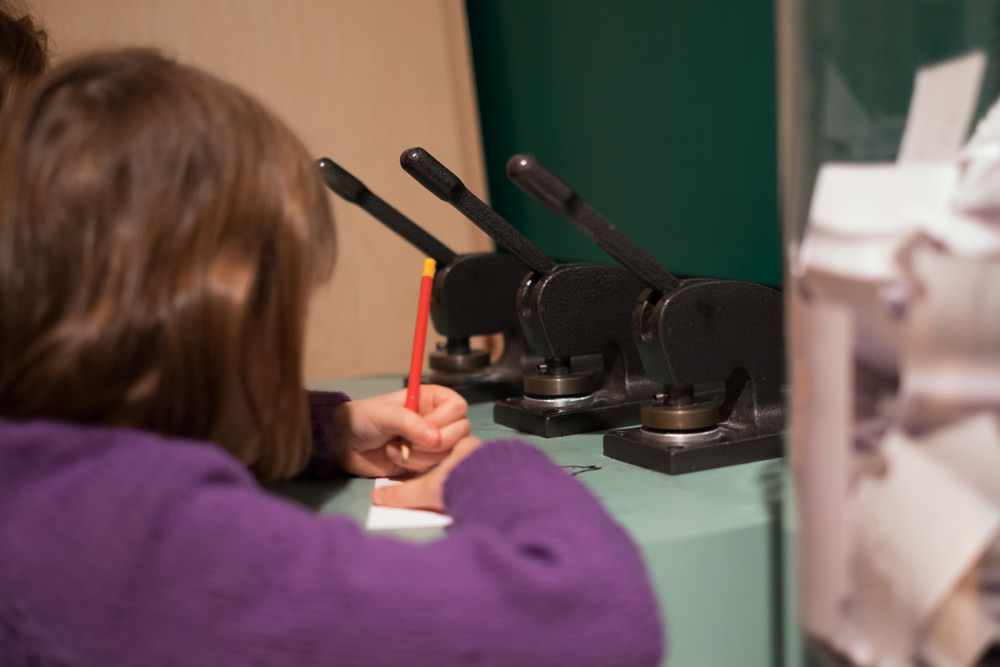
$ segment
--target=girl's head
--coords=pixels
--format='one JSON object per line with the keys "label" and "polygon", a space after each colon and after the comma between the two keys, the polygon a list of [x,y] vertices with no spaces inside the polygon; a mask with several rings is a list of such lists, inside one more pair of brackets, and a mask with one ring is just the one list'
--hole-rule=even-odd
{"label": "girl's head", "polygon": [[247,94],[197,69],[172,62],[153,52],[131,50],[84,56],[54,70],[10,110],[0,142],[0,415],[16,419],[49,418],[149,429],[163,434],[215,440],[265,479],[295,474],[308,456],[308,420],[300,370],[305,314],[309,289],[332,269],[334,242],[330,206],[312,159],[287,127]]}

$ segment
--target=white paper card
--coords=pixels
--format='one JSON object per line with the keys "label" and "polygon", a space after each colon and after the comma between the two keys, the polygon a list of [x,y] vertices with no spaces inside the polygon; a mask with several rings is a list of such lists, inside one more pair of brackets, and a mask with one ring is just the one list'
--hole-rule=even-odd
{"label": "white paper card", "polygon": [[809,227],[802,245],[800,263],[805,267],[864,281],[887,281],[899,276],[896,254],[907,241],[927,226],[926,222],[947,209],[947,203],[955,178],[955,168],[952,164],[902,166],[891,164],[826,164],[819,171],[810,210]]}
{"label": "white paper card", "polygon": [[[869,562],[873,574],[887,583],[896,608],[892,615],[902,618],[914,631],[958,584],[962,576],[982,555],[995,536],[1000,525],[1000,509],[920,447],[920,443],[899,432],[888,433],[882,443],[882,451],[887,461],[887,471],[883,478],[865,479],[859,483],[855,497],[857,526],[862,558]],[[870,618],[869,627],[878,629],[879,618]],[[862,594],[871,582],[859,582]]]}
{"label": "white paper card", "polygon": [[823,166],[818,175],[810,211],[810,226],[848,237],[879,238],[911,233],[918,227],[918,222],[927,211],[938,212],[946,207],[955,179],[955,167],[949,163],[938,164],[900,165],[889,163],[850,164],[830,163]]}
{"label": "white paper card", "polygon": [[[374,504],[370,506],[366,524],[367,530],[393,530],[404,529],[446,527],[452,523],[451,517],[445,514],[430,511],[378,506]],[[400,481],[387,478],[376,478],[374,482],[374,488],[393,485],[401,483]]]}
{"label": "white paper card", "polygon": [[917,74],[906,125],[897,159],[901,163],[946,161],[953,158],[965,141],[979,95],[987,57],[981,52],[974,53],[933,66],[921,68]]}

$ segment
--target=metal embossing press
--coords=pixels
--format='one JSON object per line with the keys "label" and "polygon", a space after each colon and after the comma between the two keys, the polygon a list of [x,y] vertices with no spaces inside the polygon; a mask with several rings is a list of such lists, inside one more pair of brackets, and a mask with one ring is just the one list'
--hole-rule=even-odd
{"label": "metal embossing press", "polygon": [[647,376],[661,385],[655,398],[641,408],[641,427],[608,432],[604,438],[604,454],[610,457],[672,475],[781,456],[783,448],[784,406],[782,387],[784,380],[783,311],[781,294],[775,289],[755,283],[715,279],[678,279],[579,197],[572,188],[528,155],[515,155],[507,164],[508,177],[549,209],[577,226],[608,254],[640,279],[645,288],[631,307],[631,330]]}
{"label": "metal embossing press", "polygon": [[[428,358],[429,373],[423,375],[423,382],[447,386],[454,389],[471,403],[487,402],[522,393],[522,379],[525,368],[532,368],[538,359],[526,357],[526,345],[518,324],[515,308],[516,292],[528,268],[514,256],[491,253],[457,254],[372,192],[358,179],[328,158],[318,160],[318,167],[328,187],[346,200],[360,207],[436,262],[430,316],[437,332],[446,339]],[[503,351],[492,364],[489,351],[471,348],[470,337],[500,334],[503,340]]]}
{"label": "metal embossing press", "polygon": [[405,151],[400,158],[403,168],[430,191],[452,205],[530,268],[517,293],[517,315],[530,351],[542,357],[542,363],[524,376],[524,394],[497,401],[494,408],[494,422],[546,438],[601,430],[639,423],[640,407],[654,397],[660,387],[643,375],[638,351],[631,334],[630,321],[632,305],[646,285],[634,273],[621,267],[584,264],[558,264],[464,186],[461,180],[420,147]]}

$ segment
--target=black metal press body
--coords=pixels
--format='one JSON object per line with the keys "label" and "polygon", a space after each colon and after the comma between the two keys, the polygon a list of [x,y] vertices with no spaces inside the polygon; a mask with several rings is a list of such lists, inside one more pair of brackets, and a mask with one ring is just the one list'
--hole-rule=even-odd
{"label": "black metal press body", "polygon": [[641,406],[652,398],[661,387],[643,375],[639,353],[631,334],[630,321],[632,306],[645,285],[637,275],[621,267],[580,264],[558,264],[466,188],[458,178],[420,147],[403,152],[400,161],[406,171],[437,196],[453,205],[502,246],[519,258],[530,270],[521,283],[516,298],[518,319],[530,351],[543,359],[534,371],[524,374],[524,394],[497,401],[494,408],[495,422],[547,438],[601,430],[638,423]]}
{"label": "black metal press body", "polygon": [[656,397],[641,408],[641,427],[607,432],[604,438],[604,455],[672,475],[781,456],[783,450],[784,396],[783,302],[779,291],[756,283],[714,279],[678,279],[579,197],[576,191],[528,155],[515,155],[507,164],[509,178],[554,212],[576,225],[607,253],[642,281],[644,289],[631,306],[631,331],[647,376],[660,385]]}
{"label": "black metal press body", "polygon": [[[524,369],[534,367],[538,359],[528,356],[515,309],[516,294],[522,279],[530,270],[514,256],[491,253],[457,254],[372,192],[358,179],[328,158],[318,160],[318,167],[328,187],[346,200],[359,206],[436,262],[430,316],[436,331],[447,340],[428,356],[430,372],[423,375],[423,382],[450,386],[473,404],[522,394]],[[491,363],[489,351],[471,348],[470,337],[501,334],[504,348],[497,360]]]}

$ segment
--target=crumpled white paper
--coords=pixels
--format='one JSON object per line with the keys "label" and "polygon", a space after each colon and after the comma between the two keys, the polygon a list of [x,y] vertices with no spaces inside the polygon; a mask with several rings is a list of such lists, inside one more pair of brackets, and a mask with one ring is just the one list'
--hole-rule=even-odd
{"label": "crumpled white paper", "polygon": [[1000,104],[994,106],[965,144],[987,58],[976,53],[919,71],[899,153],[895,164],[823,164],[817,177],[805,235],[791,257],[790,335],[793,363],[792,463],[799,502],[801,615],[805,629],[858,665],[971,666],[1000,636],[1000,428],[996,419],[1000,412]]}

